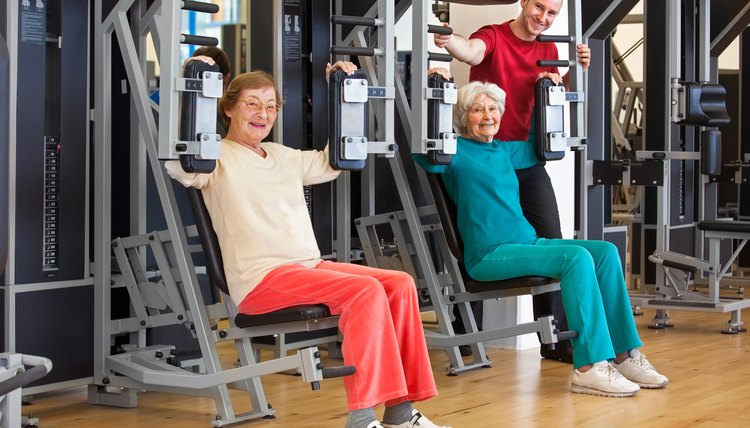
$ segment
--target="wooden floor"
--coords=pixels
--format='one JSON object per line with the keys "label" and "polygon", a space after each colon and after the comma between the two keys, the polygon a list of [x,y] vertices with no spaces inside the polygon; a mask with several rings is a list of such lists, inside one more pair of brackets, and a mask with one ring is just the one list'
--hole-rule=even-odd
{"label": "wooden floor", "polygon": [[[646,325],[654,311],[646,311],[645,316],[637,319],[645,353],[657,368],[670,378],[671,384],[664,390],[643,390],[634,397],[618,399],[573,394],[568,391],[572,369],[570,365],[540,359],[536,349],[520,351],[489,349],[494,367],[465,373],[455,377],[446,377],[447,356],[441,352],[431,352],[432,364],[440,395],[416,406],[434,421],[460,428],[506,427],[750,427],[750,365],[745,359],[750,357],[750,337],[747,333],[739,335],[723,335],[718,332],[729,315],[671,311],[674,328],[660,331],[647,329]],[[39,428],[64,427],[210,427],[215,413],[213,402],[208,399],[152,392],[140,393],[138,408],[124,409],[87,405],[85,387],[35,396],[31,405],[23,407],[25,415],[31,412],[40,419]],[[341,380],[324,380],[321,390],[314,392],[296,376],[278,374],[263,377],[267,398],[277,411],[276,419],[256,421],[238,425],[246,427],[343,427],[346,416],[344,394]],[[233,357],[230,348],[222,351],[222,358],[231,363]],[[239,402],[243,397],[240,392],[232,392]]]}

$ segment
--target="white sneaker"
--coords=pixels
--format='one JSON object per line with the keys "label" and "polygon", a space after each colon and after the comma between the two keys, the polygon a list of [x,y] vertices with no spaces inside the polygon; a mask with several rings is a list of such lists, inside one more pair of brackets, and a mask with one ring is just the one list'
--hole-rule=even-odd
{"label": "white sneaker", "polygon": [[407,421],[403,423],[396,425],[382,423],[383,428],[452,428],[448,426],[443,426],[437,425],[429,420],[429,419],[416,410],[412,410],[412,417]]}
{"label": "white sneaker", "polygon": [[366,428],[383,428],[383,425],[377,420],[375,420],[367,425]]}
{"label": "white sneaker", "polygon": [[641,389],[638,385],[625,378],[612,364],[607,361],[601,361],[593,364],[593,366],[585,373],[575,369],[571,386],[571,391],[577,393],[596,395],[608,397],[628,397],[636,394]]}
{"label": "white sneaker", "polygon": [[624,377],[644,388],[663,388],[669,383],[668,378],[657,372],[643,354],[636,349],[634,349],[629,352],[630,357],[619,364],[615,363],[615,367],[621,372]]}

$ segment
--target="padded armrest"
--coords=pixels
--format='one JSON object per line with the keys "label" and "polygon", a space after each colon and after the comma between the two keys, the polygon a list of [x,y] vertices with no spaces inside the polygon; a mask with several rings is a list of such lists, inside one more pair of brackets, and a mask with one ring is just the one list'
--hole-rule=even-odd
{"label": "padded armrest", "polygon": [[[534,89],[534,119],[536,142],[535,150],[538,158],[544,161],[551,161],[563,159],[565,155],[565,151],[550,151],[548,145],[548,120],[559,116],[552,113],[548,118],[547,112],[548,110],[548,88],[556,85],[549,78],[543,78],[536,81]],[[556,109],[561,106],[550,106],[549,109]],[[562,123],[556,121],[558,125],[562,127]]]}

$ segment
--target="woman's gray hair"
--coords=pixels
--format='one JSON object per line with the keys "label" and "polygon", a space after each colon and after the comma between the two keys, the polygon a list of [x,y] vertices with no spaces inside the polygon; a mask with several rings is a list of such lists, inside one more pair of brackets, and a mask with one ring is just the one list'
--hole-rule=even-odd
{"label": "woman's gray hair", "polygon": [[495,84],[476,81],[474,81],[462,86],[458,91],[457,102],[453,109],[453,124],[454,130],[458,135],[466,135],[466,115],[472,105],[479,96],[483,95],[493,99],[497,104],[501,117],[504,112],[506,95],[505,91]]}

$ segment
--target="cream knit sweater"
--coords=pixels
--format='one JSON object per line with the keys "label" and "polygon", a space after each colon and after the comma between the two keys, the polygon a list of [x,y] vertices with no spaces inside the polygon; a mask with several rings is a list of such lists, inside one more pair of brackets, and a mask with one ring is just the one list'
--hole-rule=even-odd
{"label": "cream knit sweater", "polygon": [[201,190],[222,250],[225,273],[232,299],[238,305],[251,290],[272,270],[283,265],[298,263],[312,267],[320,263],[320,255],[304,197],[303,186],[332,181],[341,172],[329,167],[327,151],[302,151],[274,143],[260,143],[267,154],[265,159],[248,148],[227,139],[221,141],[221,156],[214,171],[209,174],[187,173],[183,171],[178,161],[168,161],[165,166],[169,175],[187,187],[192,186]]}

